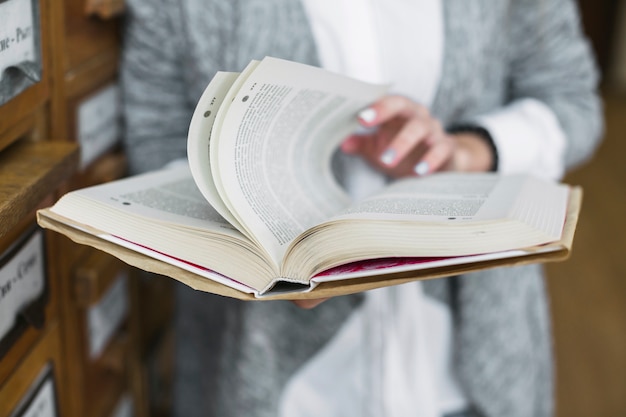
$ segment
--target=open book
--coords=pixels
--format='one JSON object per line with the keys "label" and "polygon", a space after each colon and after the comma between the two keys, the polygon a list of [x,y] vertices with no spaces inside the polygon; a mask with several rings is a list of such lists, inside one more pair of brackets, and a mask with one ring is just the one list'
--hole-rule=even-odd
{"label": "open book", "polygon": [[188,140],[188,167],[171,168],[71,192],[62,197],[53,207],[38,212],[39,225],[59,231],[78,242],[97,247],[143,269],[173,277],[197,289],[239,298],[315,298],[348,293],[425,278],[440,277],[498,266],[562,259],[569,253],[580,205],[581,190],[527,176],[502,176],[495,174],[444,173],[395,181],[381,191],[361,201],[352,201],[334,178],[330,158],[343,139],[357,128],[356,113],[386,93],[386,87],[359,82],[315,67],[272,58],[251,62],[242,73],[217,73],[200,99],[190,124]]}

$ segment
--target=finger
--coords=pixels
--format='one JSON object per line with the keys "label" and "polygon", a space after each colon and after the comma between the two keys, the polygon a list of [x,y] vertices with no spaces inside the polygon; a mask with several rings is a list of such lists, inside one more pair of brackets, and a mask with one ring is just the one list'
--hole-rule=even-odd
{"label": "finger", "polygon": [[297,300],[292,300],[293,303],[299,307],[305,309],[311,309],[317,306],[328,299],[329,298],[323,298],[319,299]]}
{"label": "finger", "polygon": [[354,134],[349,136],[342,142],[340,147],[342,151],[348,154],[356,154],[361,152],[367,145],[367,141],[373,140],[373,135],[358,135]]}
{"label": "finger", "polygon": [[387,147],[380,156],[380,162],[387,167],[394,167],[398,165],[431,134],[431,127],[432,123],[428,120],[424,120],[420,118],[413,118],[408,120],[396,135],[392,139]]}
{"label": "finger", "polygon": [[402,96],[385,96],[367,108],[361,111],[358,115],[359,121],[366,127],[376,126],[398,117],[402,117],[409,118],[414,116],[427,117],[429,113],[428,109],[424,106]]}
{"label": "finger", "polygon": [[440,170],[445,167],[452,157],[454,146],[453,142],[447,137],[444,138],[437,141],[426,151],[418,163],[416,163],[413,170],[415,175],[422,176]]}

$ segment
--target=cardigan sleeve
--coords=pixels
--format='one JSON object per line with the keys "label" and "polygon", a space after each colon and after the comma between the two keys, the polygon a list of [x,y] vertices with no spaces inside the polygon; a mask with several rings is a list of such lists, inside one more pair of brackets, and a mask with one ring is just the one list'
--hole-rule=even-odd
{"label": "cardigan sleeve", "polygon": [[169,161],[186,155],[186,137],[189,121],[193,108],[186,95],[186,88],[182,66],[184,61],[180,30],[175,23],[177,7],[165,3],[173,3],[168,0],[147,1],[131,0],[127,2],[127,9],[121,67],[121,78],[123,105],[125,120],[124,143],[131,173],[136,173],[160,168]]}
{"label": "cardigan sleeve", "polygon": [[509,101],[507,105],[492,112],[475,117],[474,122],[488,129],[494,140],[498,154],[501,172],[531,172],[541,176],[557,179],[566,171],[584,162],[591,157],[601,138],[603,126],[601,102],[597,90],[599,76],[591,48],[583,33],[576,4],[571,0],[518,0],[511,3],[507,24],[509,37],[508,50],[508,65]]}
{"label": "cardigan sleeve", "polygon": [[563,160],[566,169],[580,164],[589,159],[599,142],[603,127],[600,98],[597,93],[598,73],[590,45],[583,35],[576,2],[572,0],[523,0],[512,2],[511,18],[512,26],[511,38],[510,83],[511,93],[514,99],[531,98],[543,103],[553,112],[566,138]]}

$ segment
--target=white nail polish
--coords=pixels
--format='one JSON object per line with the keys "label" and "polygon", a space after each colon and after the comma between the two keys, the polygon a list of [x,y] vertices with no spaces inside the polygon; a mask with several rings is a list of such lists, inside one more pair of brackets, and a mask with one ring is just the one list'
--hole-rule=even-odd
{"label": "white nail polish", "polygon": [[386,165],[390,165],[394,160],[396,155],[396,151],[393,149],[388,149],[381,155],[380,159],[382,163]]}
{"label": "white nail polish", "polygon": [[358,117],[364,121],[364,122],[369,123],[373,122],[376,117],[376,111],[370,107],[359,112]]}
{"label": "white nail polish", "polygon": [[414,172],[419,176],[421,176],[426,175],[429,171],[429,166],[428,162],[424,161],[422,161],[417,164],[416,164],[414,168]]}

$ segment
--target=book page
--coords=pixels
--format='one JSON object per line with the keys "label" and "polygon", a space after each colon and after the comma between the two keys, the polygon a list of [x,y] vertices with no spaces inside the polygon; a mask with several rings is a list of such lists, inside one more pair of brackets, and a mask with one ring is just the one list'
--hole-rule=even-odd
{"label": "book page", "polygon": [[220,192],[224,191],[227,205],[270,253],[277,262],[281,260],[287,246],[298,234],[332,215],[349,203],[348,197],[335,181],[330,168],[331,155],[343,139],[357,127],[356,114],[385,93],[387,86],[367,84],[314,67],[273,58],[265,58],[243,84],[234,98],[219,130],[218,147]]}
{"label": "book page", "polygon": [[209,163],[211,179],[212,184],[219,195],[220,200],[233,219],[233,224],[238,224],[238,229],[252,240],[259,243],[253,233],[248,229],[235,208],[228,200],[225,187],[221,181],[219,148],[220,143],[219,137],[222,126],[232,102],[245,81],[259,64],[258,60],[252,60],[234,80],[224,96],[222,101],[215,115],[211,130],[211,140],[209,146]]}
{"label": "book page", "polygon": [[[70,201],[75,201],[79,199],[87,199],[96,201],[105,207],[118,208],[131,215],[154,220],[163,223],[170,223],[189,228],[203,230],[212,230],[238,237],[242,237],[239,231],[222,217],[204,198],[197,188],[187,167],[183,166],[131,177],[117,181],[83,189],[73,193]],[[89,213],[81,213],[82,208],[72,204],[64,204],[66,199],[64,196],[51,210],[80,222],[92,217]],[[83,223],[92,224],[91,220]]]}
{"label": "book page", "polygon": [[[495,174],[439,173],[421,178],[411,178],[399,180],[369,198],[357,203],[330,220],[347,219],[392,219],[430,222],[471,221],[504,218],[515,201],[515,196],[521,187],[520,178],[509,177],[506,181]],[[497,198],[491,199],[495,192]]]}
{"label": "book page", "polygon": [[292,276],[302,269],[314,274],[322,270],[354,261],[369,259],[403,257],[455,257],[515,250],[554,242],[560,239],[565,220],[569,187],[523,175],[502,176],[492,173],[438,173],[426,177],[399,180],[375,195],[353,205],[298,237],[290,246],[283,264],[282,276]]}
{"label": "book page", "polygon": [[245,233],[241,225],[223,202],[216,187],[211,171],[210,145],[212,128],[219,109],[223,102],[225,97],[240,73],[226,72],[217,72],[203,93],[195,108],[188,132],[187,151],[189,166],[195,182],[204,197],[218,213],[241,231]]}
{"label": "book page", "polygon": [[83,225],[177,259],[212,270],[260,291],[276,277],[278,268],[265,252],[221,216],[208,203],[197,188],[188,168],[184,166],[140,175],[71,192],[63,196],[50,210],[54,213],[71,220],[73,224]]}
{"label": "book page", "polygon": [[516,219],[556,239],[560,236],[565,219],[568,191],[567,186],[537,179],[531,176],[521,175],[502,176],[494,173],[438,173],[427,177],[400,180],[373,196],[348,208],[339,215],[329,220],[348,219],[362,219],[381,220],[388,219],[440,223],[449,226],[460,223],[484,222]]}

